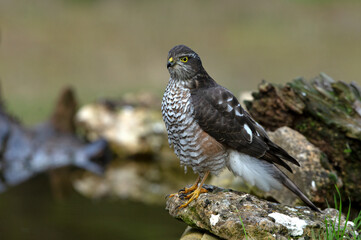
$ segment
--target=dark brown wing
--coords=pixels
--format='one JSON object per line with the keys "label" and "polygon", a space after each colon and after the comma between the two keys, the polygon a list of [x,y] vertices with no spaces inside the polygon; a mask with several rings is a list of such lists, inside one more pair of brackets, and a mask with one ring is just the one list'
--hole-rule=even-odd
{"label": "dark brown wing", "polygon": [[235,149],[245,154],[261,159],[265,160],[271,163],[276,163],[284,167],[292,173],[292,170],[283,160],[291,162],[299,166],[299,163],[285,151],[270,140],[262,127],[252,119],[250,115],[242,108],[238,101],[231,92],[221,86],[217,85],[216,86],[193,89],[191,92],[191,99],[194,110],[195,118],[202,129],[218,141],[230,148]]}

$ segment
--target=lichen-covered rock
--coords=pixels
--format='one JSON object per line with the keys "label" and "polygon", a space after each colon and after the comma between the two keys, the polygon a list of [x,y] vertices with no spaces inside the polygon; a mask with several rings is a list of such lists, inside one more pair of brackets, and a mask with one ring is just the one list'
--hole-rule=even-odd
{"label": "lichen-covered rock", "polygon": [[[245,239],[245,231],[248,239],[287,239],[304,237],[305,239],[320,236],[322,240],[326,231],[325,220],[326,218],[333,222],[338,216],[338,211],[334,209],[326,209],[321,213],[315,212],[306,207],[291,207],[274,203],[264,200],[259,199],[249,194],[218,188],[210,185],[206,185],[210,192],[201,194],[198,199],[193,201],[185,208],[177,208],[185,201],[177,195],[168,199],[166,208],[172,216],[184,222],[193,228],[199,229],[202,231],[207,231],[223,239]],[[346,236],[354,236],[353,224],[347,224]],[[340,224],[342,228],[345,224],[345,218],[342,216]]]}
{"label": "lichen-covered rock", "polygon": [[[269,132],[269,136],[271,140],[283,148],[292,156],[299,161],[301,167],[292,166],[293,174],[284,171],[300,188],[312,201],[321,205],[325,203],[325,198],[334,187],[334,183],[330,175],[338,177],[332,169],[327,169],[322,166],[322,160],[327,165],[327,160],[321,151],[307,140],[303,135],[292,129],[287,127],[282,127],[273,132]],[[276,200],[281,203],[290,205],[303,204],[301,200],[297,196],[292,194],[286,187],[279,191],[275,190],[268,192],[264,192],[243,182],[240,178],[236,177],[228,171],[224,171],[218,176],[212,178],[211,183],[212,184],[219,186],[250,192],[260,197],[268,199],[271,198]]]}

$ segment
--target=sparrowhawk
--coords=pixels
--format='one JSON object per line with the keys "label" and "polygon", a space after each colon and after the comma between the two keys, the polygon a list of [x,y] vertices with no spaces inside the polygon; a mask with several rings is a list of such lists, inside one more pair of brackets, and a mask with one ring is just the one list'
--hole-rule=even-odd
{"label": "sparrowhawk", "polygon": [[174,147],[174,151],[180,160],[181,165],[192,168],[194,172],[200,174],[194,185],[189,188],[185,188],[182,192],[189,200],[180,207],[185,207],[201,193],[208,191],[202,187],[209,173],[216,175],[225,167],[250,184],[256,186],[260,189],[266,191],[273,189],[280,189],[283,184],[298,196],[312,209],[318,211],[318,209],[286,175],[276,166],[279,165],[292,172],[288,162],[300,166],[298,162],[283,149],[271,141],[263,127],[256,122],[241,106],[236,98],[230,91],[216,83],[203,68],[200,56],[188,47],[183,45],[178,45],[169,50],[167,68],[171,75],[162,100],[162,115],[167,129],[169,144]]}

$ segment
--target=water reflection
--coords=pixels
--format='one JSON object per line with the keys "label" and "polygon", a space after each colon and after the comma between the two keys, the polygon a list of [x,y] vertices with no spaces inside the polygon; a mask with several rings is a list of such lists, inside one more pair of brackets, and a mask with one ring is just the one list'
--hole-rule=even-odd
{"label": "water reflection", "polygon": [[83,197],[74,192],[61,201],[55,200],[51,193],[48,177],[43,174],[11,189],[1,195],[0,200],[0,239],[75,239],[79,240],[84,239],[123,239],[127,240],[146,239],[179,239],[185,228],[184,224],[170,217],[164,208],[165,204],[159,206],[147,205],[135,202],[116,200],[91,200]]}

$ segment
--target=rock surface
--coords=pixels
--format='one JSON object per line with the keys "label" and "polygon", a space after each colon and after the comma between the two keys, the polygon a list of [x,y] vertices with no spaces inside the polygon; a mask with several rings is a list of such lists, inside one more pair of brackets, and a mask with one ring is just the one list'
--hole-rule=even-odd
{"label": "rock surface", "polygon": [[180,239],[181,240],[217,240],[220,239],[216,236],[206,231],[201,231],[203,230],[193,228],[188,226],[182,235]]}
{"label": "rock surface", "polygon": [[[203,239],[204,235],[203,232],[206,231],[222,239],[245,239],[245,231],[248,239],[288,239],[304,237],[306,239],[320,236],[322,240],[326,230],[325,219],[333,220],[337,219],[338,211],[334,209],[326,209],[319,213],[313,211],[306,207],[291,207],[274,203],[264,200],[259,199],[249,194],[218,188],[211,185],[206,185],[210,192],[201,194],[198,199],[190,203],[188,207],[180,209],[178,207],[185,201],[177,195],[168,199],[166,208],[172,216],[184,222],[191,227],[200,230],[199,235],[197,230],[192,230],[194,238],[184,238],[188,233],[183,234],[183,239]],[[346,236],[354,236],[353,224],[347,224]],[[341,227],[345,225],[345,219],[343,216],[340,223]]]}

